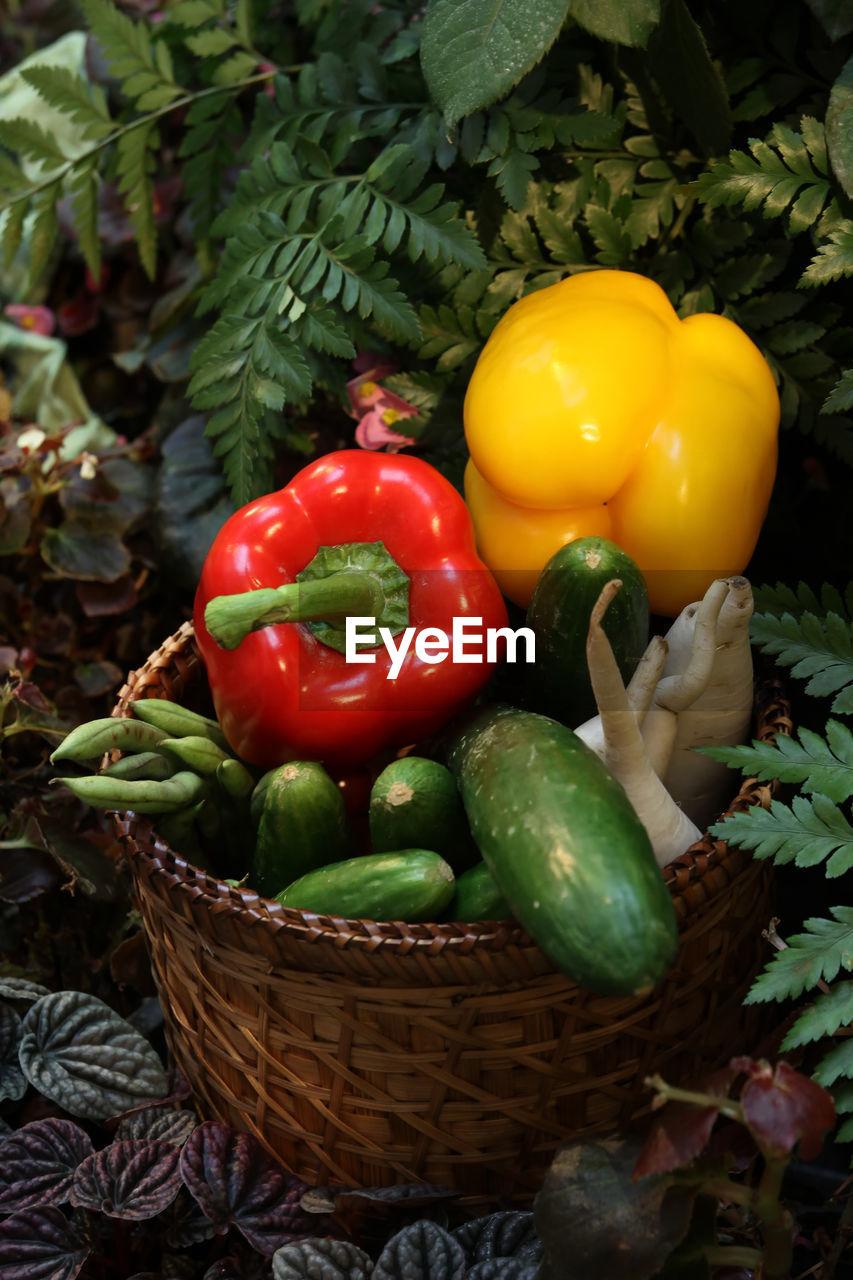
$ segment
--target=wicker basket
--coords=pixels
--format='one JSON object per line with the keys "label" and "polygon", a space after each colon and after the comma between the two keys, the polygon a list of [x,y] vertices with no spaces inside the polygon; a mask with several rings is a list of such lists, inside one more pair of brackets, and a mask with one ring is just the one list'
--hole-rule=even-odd
{"label": "wicker basket", "polygon": [[[182,859],[159,839],[151,822],[133,814],[116,814],[117,827],[132,874],[174,1059],[186,1075],[200,1113],[252,1132],[292,1171],[313,1185],[379,1186],[419,1180],[454,1187],[472,1204],[523,1204],[534,1195],[557,1146],[568,1138],[625,1126],[648,1110],[651,1095],[643,1079],[653,1070],[682,1083],[757,1045],[761,1011],[741,1004],[747,987],[766,955],[761,933],[772,913],[771,867],[706,836],[666,869],[682,936],[678,960],[668,978],[647,998],[594,996],[556,972],[522,928],[509,922],[487,926],[354,922],[287,909],[211,878]],[[126,679],[113,714],[130,715],[130,700],[153,695],[203,706],[207,687],[189,623]],[[760,692],[756,733],[763,739],[791,731],[787,705],[776,686]],[[750,781],[743,785],[731,809],[770,801],[770,788]]]}

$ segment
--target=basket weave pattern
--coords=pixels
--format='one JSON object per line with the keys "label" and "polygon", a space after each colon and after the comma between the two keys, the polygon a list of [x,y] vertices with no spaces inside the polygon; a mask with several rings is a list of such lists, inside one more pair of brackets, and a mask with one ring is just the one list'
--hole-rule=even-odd
{"label": "basket weave pattern", "polygon": [[[357,922],[288,909],[210,877],[168,849],[149,820],[130,813],[114,815],[140,908],[173,1056],[186,1076],[201,1114],[253,1132],[287,1167],[310,1183],[376,1186],[419,1180],[455,1187],[470,1199],[522,1203],[534,1195],[557,1146],[568,1138],[624,1126],[647,1111],[651,1096],[643,1080],[652,1070],[685,1084],[753,1045],[767,1015],[741,1001],[767,952],[761,934],[773,911],[771,867],[706,835],[665,870],[681,932],[678,963],[649,997],[597,997],[556,972],[527,934],[514,922],[480,925]],[[189,623],[126,679],[113,714],[129,715],[131,700],[151,696],[197,702],[207,687]],[[791,729],[786,702],[776,687],[761,687],[755,735],[765,740]],[[771,786],[747,780],[729,810],[770,802]]]}

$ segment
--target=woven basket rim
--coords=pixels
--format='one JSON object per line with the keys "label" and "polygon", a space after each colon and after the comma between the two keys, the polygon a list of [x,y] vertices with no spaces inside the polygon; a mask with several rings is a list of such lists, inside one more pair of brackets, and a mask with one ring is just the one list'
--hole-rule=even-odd
{"label": "woven basket rim", "polygon": [[[112,820],[125,857],[137,875],[158,880],[171,898],[189,908],[201,906],[223,920],[230,916],[241,927],[274,935],[281,933],[316,944],[327,943],[338,949],[353,947],[407,952],[414,949],[437,953],[446,947],[468,951],[474,948],[536,947],[528,932],[515,920],[444,923],[440,924],[354,920],[285,907],[248,889],[229,885],[182,858],[158,835],[154,820],[130,811],[113,811]],[[185,622],[153,652],[142,666],[130,672],[118,693],[112,716],[131,716],[131,701],[157,684],[163,674],[176,669],[178,690],[205,672],[197,646],[192,622]],[[706,833],[661,871],[675,902],[683,898],[680,920],[690,916],[689,890],[722,872],[733,876],[749,856]],[[758,682],[754,738],[772,742],[777,734],[790,735],[792,728],[789,706],[781,680],[776,677]],[[776,784],[745,777],[722,818],[757,804],[767,807],[776,790]]]}

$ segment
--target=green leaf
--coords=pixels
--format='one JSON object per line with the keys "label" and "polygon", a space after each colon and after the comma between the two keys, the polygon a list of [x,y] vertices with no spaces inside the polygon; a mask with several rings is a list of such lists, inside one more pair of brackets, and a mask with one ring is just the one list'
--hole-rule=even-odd
{"label": "green leaf", "polygon": [[827,242],[819,246],[817,252],[803,273],[800,283],[804,286],[809,286],[825,284],[846,276],[853,274],[853,221],[845,219],[839,222],[830,233]]}
{"label": "green leaf", "polygon": [[834,172],[847,197],[853,196],[853,56],[847,60],[832,87],[826,112],[825,123],[826,139],[829,158]]}
{"label": "green leaf", "polygon": [[56,205],[61,193],[60,183],[56,182],[42,189],[34,199],[31,206],[32,220],[28,234],[29,256],[29,273],[32,280],[38,279],[47,264],[56,239],[58,222],[57,218]]}
{"label": "green leaf", "polygon": [[828,992],[817,994],[813,1003],[792,1025],[779,1046],[784,1051],[813,1042],[835,1034],[842,1028],[849,1027],[853,1021],[853,981],[840,981]]}
{"label": "green leaf", "polygon": [[839,803],[853,795],[853,733],[840,721],[829,719],[826,728],[826,739],[804,726],[797,731],[799,740],[787,735],[779,735],[773,744],[756,740],[749,745],[699,749],[702,753],[761,780],[777,779],[782,782],[799,784],[803,791],[820,792]]}
{"label": "green leaf", "polygon": [[648,56],[649,66],[667,101],[694,136],[705,154],[710,155],[723,151],[729,144],[732,125],[728,94],[722,75],[710,57],[704,37],[683,0],[670,0],[663,8],[660,23],[648,40]]}
{"label": "green leaf", "polygon": [[824,400],[820,409],[820,413],[846,413],[853,409],[853,368],[844,370]]}
{"label": "green leaf", "polygon": [[85,521],[67,520],[60,525],[47,531],[41,543],[41,555],[51,569],[61,577],[107,583],[115,581],[128,571],[130,564],[130,554],[118,536],[106,531],[92,531]]}
{"label": "green leaf", "polygon": [[80,126],[82,137],[97,141],[110,135],[116,127],[110,117],[104,90],[98,84],[91,84],[64,66],[36,65],[21,68],[21,75],[50,105],[61,111]]}
{"label": "green leaf", "polygon": [[569,9],[571,15],[580,25],[599,38],[628,46],[645,46],[652,31],[660,20],[661,0],[572,0]]}
{"label": "green leaf", "polygon": [[128,97],[135,99],[156,86],[170,87],[172,97],[179,96],[182,91],[173,81],[167,67],[165,75],[162,60],[157,58],[155,46],[144,22],[134,22],[108,0],[80,0],[90,29],[112,74],[122,82],[122,90]]}
{"label": "green leaf", "polygon": [[124,198],[127,215],[134,230],[143,268],[150,279],[154,279],[156,272],[156,225],[155,221],[153,176],[158,135],[154,122],[148,122],[141,126],[128,129],[117,139],[116,154],[118,189]]}
{"label": "green leaf", "polygon": [[545,54],[561,30],[567,14],[567,0],[539,0],[533,7],[525,0],[430,0],[422,24],[420,54],[422,70],[432,99],[442,110],[449,125],[501,99]]}
{"label": "green leaf", "polygon": [[185,43],[189,49],[199,57],[218,57],[233,49],[238,43],[238,38],[234,33],[221,27],[215,27],[208,30],[186,37]]}
{"label": "green leaf", "polygon": [[72,171],[69,181],[71,214],[81,251],[93,278],[97,279],[100,273],[101,253],[101,244],[98,232],[98,200],[99,182],[95,160],[87,164],[80,165]]}
{"label": "green leaf", "polygon": [[55,169],[66,162],[66,156],[52,135],[34,120],[17,117],[9,119],[0,119],[0,143],[9,149],[38,161],[48,170]]}
{"label": "green leaf", "polygon": [[786,583],[778,582],[773,586],[764,583],[754,587],[755,617],[767,614],[779,617],[786,613],[798,617],[807,611],[819,617],[824,617],[832,611],[849,623],[853,621],[853,581],[846,587],[844,597],[834,584],[825,583],[821,585],[819,596],[809,584],[801,581],[794,587]]}
{"label": "green leaf", "polygon": [[811,1072],[813,1080],[825,1087],[829,1087],[839,1078],[853,1079],[853,1037],[846,1037],[825,1055]]}
{"label": "green leaf", "polygon": [[811,696],[819,697],[835,693],[853,683],[853,634],[847,620],[831,612],[822,619],[809,611],[796,618],[786,613],[780,617],[765,615],[754,616],[751,622],[751,636],[762,651],[774,657],[779,664],[791,668],[791,674],[796,678],[806,680],[805,691]]}
{"label": "green leaf", "polygon": [[[853,967],[853,907],[836,906],[829,909],[834,919],[811,918],[804,921],[804,932],[786,938],[787,948],[776,952],[756,980],[745,998],[745,1003],[749,1004],[798,998],[807,990],[814,988],[822,980],[831,983],[842,969],[849,972]],[[820,1083],[830,1083],[825,1078]]]}
{"label": "green leaf", "polygon": [[736,813],[715,824],[712,833],[738,846],[751,849],[757,858],[774,858],[777,865],[792,864],[810,867],[827,860],[826,875],[831,878],[844,873],[853,863],[853,830],[840,808],[825,796],[817,794],[811,802],[803,796],[794,796],[790,807],[779,801],[772,801],[769,810],[754,805],[744,812]]}

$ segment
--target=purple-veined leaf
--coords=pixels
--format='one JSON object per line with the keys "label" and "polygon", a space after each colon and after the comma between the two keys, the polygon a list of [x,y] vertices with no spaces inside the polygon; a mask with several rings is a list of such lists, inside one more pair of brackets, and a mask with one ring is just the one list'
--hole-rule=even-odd
{"label": "purple-veined leaf", "polygon": [[166,1141],[181,1147],[200,1122],[194,1111],[165,1109],[155,1105],[133,1110],[120,1121],[115,1134],[116,1140],[140,1139]]}
{"label": "purple-veined leaf", "polygon": [[0,1214],[16,1213],[26,1209],[60,1204],[69,1200],[71,1187],[76,1169],[94,1150],[89,1134],[73,1121],[53,1117],[31,1122],[12,1132],[0,1146]]}
{"label": "purple-veined leaf", "polygon": [[104,1213],[108,1216],[137,1221],[152,1218],[164,1210],[176,1197],[182,1185],[180,1173],[180,1151],[173,1143],[128,1140],[113,1143],[88,1157],[78,1168],[71,1189],[71,1202],[80,1207]]}
{"label": "purple-veined leaf", "polygon": [[270,1256],[283,1244],[296,1237],[317,1232],[317,1219],[301,1210],[300,1201],[307,1185],[289,1173],[269,1155],[254,1136],[236,1131],[226,1124],[207,1120],[189,1137],[181,1152],[181,1171],[185,1183],[220,1235],[235,1226],[257,1251]]}
{"label": "purple-veined leaf", "polygon": [[170,1249],[177,1250],[187,1249],[204,1241],[212,1239],[216,1233],[212,1224],[183,1184],[177,1197],[160,1218],[164,1238]]}
{"label": "purple-veined leaf", "polygon": [[134,1028],[97,997],[84,992],[62,991],[40,998],[25,1015],[19,1057],[21,1068],[28,1079],[43,1095],[60,1104],[66,1111],[85,1118],[103,1120],[129,1108],[134,1103],[164,1096],[168,1086],[167,1075],[155,1050]]}
{"label": "purple-veined leaf", "polygon": [[90,1252],[88,1245],[83,1241],[61,1211],[52,1206],[21,1211],[0,1222],[0,1275],[3,1280],[74,1280],[81,1270]]}
{"label": "purple-veined leaf", "polygon": [[16,1011],[9,1005],[0,1003],[0,1100],[7,1099],[15,1101],[23,1096],[27,1088],[27,1081],[20,1067],[18,1053],[22,1035],[22,1022]]}
{"label": "purple-veined leaf", "polygon": [[372,1262],[368,1254],[349,1241],[321,1238],[289,1242],[276,1251],[272,1260],[272,1270],[273,1280],[367,1280],[372,1271]]}
{"label": "purple-veined leaf", "polygon": [[270,1273],[268,1259],[243,1245],[241,1249],[230,1254],[214,1263],[204,1274],[203,1280],[269,1280]]}
{"label": "purple-veined leaf", "polygon": [[393,1236],[384,1247],[371,1274],[371,1280],[398,1280],[402,1275],[408,1280],[463,1280],[466,1270],[463,1248],[448,1231],[428,1220],[421,1220],[404,1228]]}

